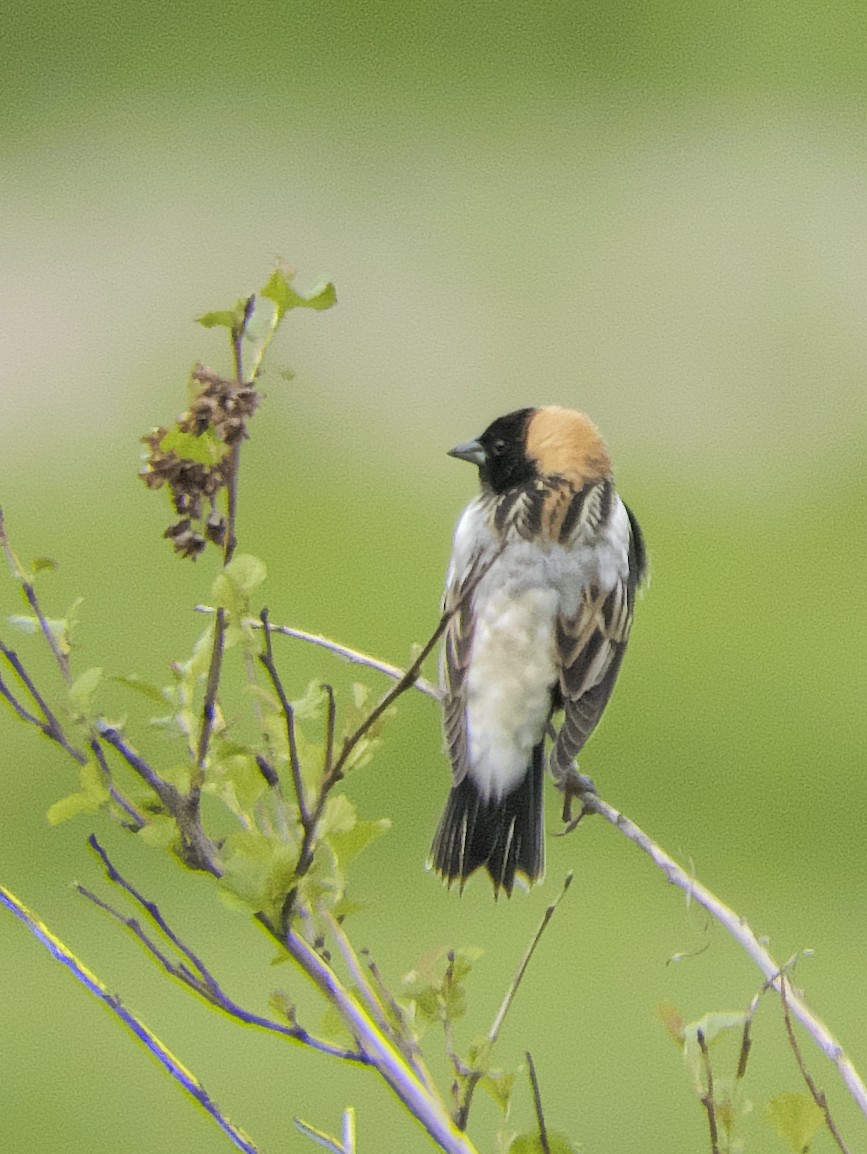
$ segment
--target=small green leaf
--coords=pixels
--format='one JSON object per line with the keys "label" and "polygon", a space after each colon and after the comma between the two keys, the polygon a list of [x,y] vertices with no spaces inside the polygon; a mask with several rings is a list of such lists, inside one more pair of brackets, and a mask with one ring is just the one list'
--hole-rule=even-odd
{"label": "small green leaf", "polygon": [[267,568],[264,562],[259,558],[249,554],[239,554],[232,559],[222,572],[247,596],[263,583],[267,576]]}
{"label": "small green leaf", "polygon": [[99,803],[94,804],[93,799],[85,792],[76,792],[58,800],[51,805],[47,812],[47,818],[50,825],[55,826],[83,813],[92,813],[99,809]]}
{"label": "small green leaf", "polygon": [[[700,1019],[684,1026],[682,1051],[684,1062],[698,1094],[705,1093],[705,1062],[698,1039],[699,1030],[703,1035],[706,1045],[710,1047],[726,1034],[737,1034],[738,1038],[742,1037],[747,1014],[741,1010],[734,1012],[711,1012]],[[715,1082],[720,1081],[715,1077]]]}
{"label": "small green leaf", "polygon": [[53,826],[70,819],[82,813],[94,813],[108,800],[109,794],[101,769],[95,762],[89,761],[79,769],[80,791],[60,799],[49,808],[47,815],[49,823]]}
{"label": "small green leaf", "polygon": [[336,302],[336,290],[330,282],[316,287],[308,297],[301,296],[291,286],[290,279],[282,269],[276,268],[259,295],[274,302],[278,322],[286,312],[295,307],[303,307],[322,310],[332,307]]}
{"label": "small green leaf", "polygon": [[494,1101],[504,1115],[508,1113],[514,1088],[515,1074],[498,1071],[492,1071],[486,1074],[479,1080],[479,1085]]}
{"label": "small green leaf", "polygon": [[70,687],[69,694],[71,704],[78,712],[85,713],[89,710],[96,690],[102,675],[102,669],[98,667],[93,667],[80,675]]}
{"label": "small green leaf", "polygon": [[326,698],[326,692],[321,681],[316,680],[309,682],[303,697],[291,703],[296,720],[315,720],[322,716]]}
{"label": "small green leaf", "polygon": [[149,846],[159,849],[167,849],[175,843],[178,837],[177,825],[173,818],[163,814],[155,814],[148,817],[147,823],[137,833],[137,837]]}
{"label": "small green leaf", "polygon": [[[212,585],[211,595],[214,605],[228,610],[233,618],[239,619],[248,611],[250,594],[264,581],[267,575],[267,568],[259,558],[244,553],[235,557],[217,576]],[[236,643],[241,639],[242,635],[236,634],[234,638]]]}
{"label": "small green leaf", "polygon": [[[23,615],[11,615],[7,617],[8,623],[22,632],[28,634],[35,634],[41,631],[40,621],[35,616]],[[66,619],[45,618],[45,623],[53,637],[58,640],[62,637],[67,627]]]}
{"label": "small green leaf", "polygon": [[391,827],[391,821],[386,818],[375,820],[358,820],[352,829],[346,832],[334,832],[330,834],[329,841],[344,871],[349,862],[370,845],[386,833]]}
{"label": "small green leaf", "polygon": [[165,690],[146,681],[136,674],[114,676],[111,680],[137,692],[152,701],[156,702],[162,706],[166,705],[167,698]]}
{"label": "small green leaf", "polygon": [[[545,1150],[538,1132],[521,1135],[515,1138],[509,1147],[509,1154],[545,1154]],[[577,1154],[577,1147],[565,1136],[547,1129],[546,1134],[549,1154]]]}
{"label": "small green leaf", "polygon": [[805,1154],[813,1138],[825,1121],[823,1112],[807,1092],[802,1093],[783,1093],[776,1096],[768,1102],[765,1108],[768,1118],[777,1131],[789,1144],[794,1154]]}
{"label": "small green leaf", "polygon": [[655,1014],[669,1035],[679,1048],[684,1044],[684,1032],[685,1024],[681,1014],[672,1003],[664,1001],[657,1004],[654,1009]]}
{"label": "small green leaf", "polygon": [[200,434],[182,431],[176,427],[166,433],[161,440],[159,447],[162,452],[171,453],[184,460],[211,467],[219,463],[231,450],[230,446],[216,438],[212,430],[207,429]]}
{"label": "small green leaf", "polygon": [[296,1024],[296,1009],[295,1005],[284,992],[279,990],[273,992],[269,995],[268,1002],[269,1008],[286,1023],[293,1026]]}
{"label": "small green leaf", "polygon": [[47,557],[38,557],[31,562],[33,573],[36,574],[46,571],[55,571],[59,569],[59,562],[53,558]]}
{"label": "small green leaf", "polygon": [[241,298],[235,305],[233,309],[227,310],[219,310],[208,312],[196,318],[196,322],[206,328],[225,327],[231,330],[239,330],[243,324],[247,303],[246,298]]}
{"label": "small green leaf", "polygon": [[256,912],[262,912],[275,921],[279,919],[283,901],[294,880],[298,848],[280,842],[254,830],[242,830],[231,833],[224,843],[226,871],[220,882],[221,886],[235,895]]}
{"label": "small green leaf", "polygon": [[331,833],[346,834],[353,830],[357,823],[357,812],[354,805],[345,794],[333,793],[328,797],[319,827],[321,837]]}

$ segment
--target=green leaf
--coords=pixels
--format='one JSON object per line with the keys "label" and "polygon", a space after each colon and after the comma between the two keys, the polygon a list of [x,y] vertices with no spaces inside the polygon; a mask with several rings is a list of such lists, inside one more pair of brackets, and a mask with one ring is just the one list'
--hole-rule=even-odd
{"label": "green leaf", "polygon": [[[250,595],[267,577],[267,568],[260,559],[248,554],[237,555],[218,575],[213,582],[211,595],[214,605],[228,610],[232,617],[236,619],[240,618],[248,612]],[[236,643],[240,638],[237,634],[235,638]]]}
{"label": "green leaf", "polygon": [[137,832],[137,837],[149,846],[159,849],[167,849],[174,844],[178,837],[177,825],[173,818],[162,814],[149,816],[147,824]]}
{"label": "green leaf", "polygon": [[53,558],[47,557],[38,557],[31,562],[33,574],[37,574],[44,571],[54,571],[58,570],[60,566],[58,561]]}
{"label": "green leaf", "polygon": [[88,793],[82,792],[76,792],[58,800],[51,805],[47,812],[47,818],[50,825],[55,826],[83,813],[95,813],[99,808],[100,803],[95,803]]}
{"label": "green leaf", "polygon": [[70,702],[75,710],[85,714],[90,708],[96,690],[102,675],[102,669],[98,667],[93,667],[80,675],[73,683],[69,691]]}
{"label": "green leaf", "polygon": [[231,451],[231,447],[217,438],[212,430],[208,429],[197,435],[191,432],[185,432],[177,428],[172,428],[161,439],[159,447],[162,452],[171,453],[184,460],[210,467],[216,465]]}
{"label": "green leaf", "polygon": [[322,310],[332,307],[336,302],[336,291],[333,284],[329,283],[318,286],[306,297],[300,295],[291,287],[290,278],[282,269],[276,268],[259,295],[273,302],[276,310],[276,318],[278,322],[286,312],[295,307],[303,307]]}
{"label": "green leaf", "polygon": [[209,768],[208,779],[204,788],[206,792],[218,796],[233,813],[243,817],[250,816],[255,805],[268,790],[268,785],[259,770],[253,754],[248,751],[241,751],[231,754],[221,753],[219,760],[214,761]]}
{"label": "green leaf", "polygon": [[346,832],[334,832],[330,834],[329,840],[341,866],[345,870],[348,863],[370,845],[390,830],[392,822],[387,818],[375,820],[357,820],[353,828]]}
{"label": "green leaf", "polygon": [[223,573],[247,596],[260,586],[265,580],[267,576],[267,568],[265,562],[259,558],[249,554],[239,554],[234,557],[224,569]]}
{"label": "green leaf", "polygon": [[681,1014],[672,1003],[664,1001],[657,1004],[654,1009],[655,1015],[678,1047],[683,1046],[685,1024]]}
{"label": "green leaf", "polygon": [[[742,1010],[734,1012],[710,1012],[702,1018],[683,1027],[683,1044],[682,1051],[685,1064],[692,1080],[697,1094],[705,1093],[705,1063],[698,1040],[698,1034],[701,1030],[708,1048],[725,1035],[735,1035],[737,1040],[741,1040],[747,1016]],[[714,1077],[715,1084],[722,1080]]]}
{"label": "green leaf", "polygon": [[167,698],[165,690],[146,681],[136,674],[114,676],[111,680],[139,693],[148,699],[156,702],[162,706],[166,705]]}
{"label": "green leaf", "polygon": [[316,720],[322,716],[327,696],[322,681],[312,680],[308,685],[303,697],[291,703],[296,720]]}
{"label": "green leaf", "polygon": [[60,799],[49,808],[47,815],[49,822],[53,827],[82,813],[94,813],[109,799],[109,793],[101,769],[95,762],[89,761],[79,769],[80,791]]}
{"label": "green leaf", "polygon": [[235,304],[234,309],[210,311],[194,319],[205,328],[225,327],[231,330],[239,330],[243,324],[247,302],[246,298],[242,298]]}
{"label": "green leaf", "polygon": [[[509,1154],[544,1154],[544,1149],[538,1132],[518,1136],[514,1139],[509,1147]],[[550,1154],[577,1154],[577,1148],[566,1136],[547,1129],[546,1135]]]}
{"label": "green leaf", "polygon": [[357,812],[355,807],[345,794],[333,793],[327,799],[324,811],[319,826],[320,836],[326,836],[331,833],[345,834],[353,830],[357,823]]}
{"label": "green leaf", "polygon": [[[34,616],[24,615],[11,615],[7,617],[8,623],[22,632],[28,634],[35,634],[41,631],[41,625],[39,619]],[[51,634],[57,639],[62,636],[67,624],[64,619],[44,618],[45,622]]]}
{"label": "green leaf", "polygon": [[765,1110],[768,1118],[777,1131],[789,1144],[794,1154],[805,1154],[813,1138],[825,1121],[823,1112],[807,1092],[801,1093],[783,1093],[776,1096],[767,1103]]}
{"label": "green leaf", "polygon": [[295,868],[297,860],[297,847],[286,845],[255,830],[244,830],[231,833],[224,844],[225,873],[220,882],[222,887],[235,895],[251,909],[265,914],[274,921],[279,920],[283,902],[295,879]]}
{"label": "green leaf", "polygon": [[515,1073],[505,1073],[501,1071],[492,1071],[483,1075],[478,1084],[494,1101],[504,1115],[509,1112],[515,1079]]}
{"label": "green leaf", "polygon": [[427,1024],[444,1021],[454,1022],[466,1014],[466,996],[462,980],[470,971],[474,962],[481,956],[482,951],[472,946],[452,951],[448,947],[438,947],[422,957],[413,970],[404,975],[402,980],[406,995],[415,1005],[420,1021]]}

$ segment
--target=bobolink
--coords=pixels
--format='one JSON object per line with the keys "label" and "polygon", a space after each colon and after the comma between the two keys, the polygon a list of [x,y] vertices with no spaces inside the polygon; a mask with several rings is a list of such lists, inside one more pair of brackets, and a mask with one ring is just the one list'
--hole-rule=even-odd
{"label": "bobolink", "polygon": [[495,420],[478,438],[453,448],[449,454],[478,466],[482,492],[467,506],[456,527],[443,607],[453,613],[444,636],[441,661],[445,738],[452,765],[453,786],[431,850],[430,864],[450,886],[484,866],[498,890],[511,894],[517,874],[532,885],[544,872],[543,795],[544,742],[554,714],[563,710],[563,719],[552,745],[548,764],[556,781],[567,788],[576,778],[573,762],[598,722],[613,689],[629,637],[636,591],[647,568],[639,524],[616,492],[607,448],[595,424],[583,413],[553,406],[521,409]]}

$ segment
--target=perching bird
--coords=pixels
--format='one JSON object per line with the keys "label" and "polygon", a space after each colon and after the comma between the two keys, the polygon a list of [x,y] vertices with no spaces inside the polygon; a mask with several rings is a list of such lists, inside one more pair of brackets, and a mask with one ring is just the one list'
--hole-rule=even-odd
{"label": "perching bird", "polygon": [[441,660],[445,738],[452,765],[453,786],[432,847],[430,864],[450,886],[484,866],[498,890],[511,894],[517,874],[532,885],[544,872],[543,795],[544,744],[553,715],[562,709],[563,720],[552,746],[549,763],[555,781],[566,787],[575,777],[573,762],[596,726],[614,687],[629,637],[636,591],[646,571],[645,549],[639,526],[615,490],[607,447],[594,423],[583,413],[554,406],[522,409],[495,420],[478,438],[453,448],[449,455],[478,465],[482,492],[467,506],[456,527],[444,599],[445,612],[454,611],[445,631]]}

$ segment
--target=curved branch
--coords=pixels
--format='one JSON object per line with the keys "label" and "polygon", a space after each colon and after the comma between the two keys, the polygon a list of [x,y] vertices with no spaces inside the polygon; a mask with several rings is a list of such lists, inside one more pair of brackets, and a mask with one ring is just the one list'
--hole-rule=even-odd
{"label": "curved branch", "polygon": [[867,1116],[867,1089],[849,1057],[825,1024],[792,989],[790,984],[785,988],[786,981],[783,969],[761,943],[747,922],[680,866],[655,842],[632,821],[597,795],[590,793],[583,795],[584,812],[597,813],[648,855],[669,881],[680,888],[707,911],[715,920],[725,928],[761,971],[770,987],[785,996],[789,1010],[798,1019],[836,1068],[849,1092],[863,1113]]}

